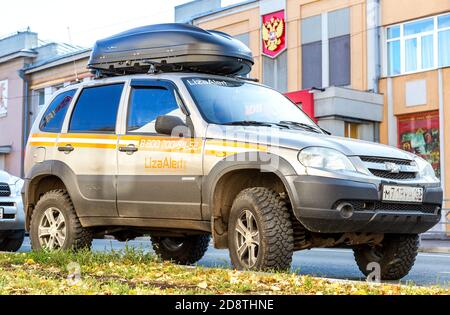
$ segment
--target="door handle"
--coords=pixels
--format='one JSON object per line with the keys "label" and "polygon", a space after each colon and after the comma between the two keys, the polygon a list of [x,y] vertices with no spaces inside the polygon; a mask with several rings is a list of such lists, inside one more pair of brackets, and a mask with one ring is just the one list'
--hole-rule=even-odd
{"label": "door handle", "polygon": [[124,152],[128,154],[133,154],[133,153],[138,151],[138,149],[135,145],[131,144],[127,146],[123,146],[119,147],[119,151],[122,152]]}
{"label": "door handle", "polygon": [[64,146],[60,146],[57,148],[59,152],[63,152],[67,154],[73,151],[74,149],[74,147],[72,145],[68,144]]}

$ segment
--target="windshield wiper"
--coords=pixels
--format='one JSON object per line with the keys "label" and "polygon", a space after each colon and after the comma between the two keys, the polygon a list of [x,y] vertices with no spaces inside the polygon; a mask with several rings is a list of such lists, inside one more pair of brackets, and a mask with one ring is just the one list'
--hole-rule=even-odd
{"label": "windshield wiper", "polygon": [[322,133],[319,127],[315,127],[315,126],[304,123],[297,122],[293,121],[280,121],[279,124],[284,124],[293,126],[308,130],[309,131],[315,132],[318,133]]}
{"label": "windshield wiper", "polygon": [[289,127],[280,123],[265,122],[257,121],[252,121],[244,120],[242,121],[235,121],[231,122],[223,123],[223,125],[233,125],[252,126],[260,126],[271,127],[276,126],[284,128],[289,128]]}

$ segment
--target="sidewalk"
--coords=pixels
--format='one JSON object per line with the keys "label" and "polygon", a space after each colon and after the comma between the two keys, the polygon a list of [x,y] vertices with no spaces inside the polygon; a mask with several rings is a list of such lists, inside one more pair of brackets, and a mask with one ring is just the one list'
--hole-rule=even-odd
{"label": "sidewalk", "polygon": [[450,254],[450,240],[440,240],[422,239],[420,245],[419,251],[421,252],[428,253],[441,253]]}

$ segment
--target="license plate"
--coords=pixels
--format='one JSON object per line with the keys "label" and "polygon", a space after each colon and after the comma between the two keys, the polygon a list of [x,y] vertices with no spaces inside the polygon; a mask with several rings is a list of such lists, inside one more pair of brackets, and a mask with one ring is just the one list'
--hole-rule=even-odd
{"label": "license plate", "polygon": [[421,187],[397,186],[387,185],[383,185],[383,194],[382,199],[383,201],[406,202],[423,203],[423,197],[424,189]]}
{"label": "license plate", "polygon": [[0,208],[0,219],[3,219],[3,216],[4,208]]}

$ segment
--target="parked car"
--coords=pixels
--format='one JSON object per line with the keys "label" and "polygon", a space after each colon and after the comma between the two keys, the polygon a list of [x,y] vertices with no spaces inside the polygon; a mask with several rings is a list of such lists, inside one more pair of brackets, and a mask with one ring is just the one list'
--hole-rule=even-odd
{"label": "parked car", "polygon": [[[413,266],[418,249],[418,234],[427,231],[440,220],[443,192],[431,165],[422,158],[393,147],[329,135],[308,117],[304,112],[275,90],[240,77],[248,72],[253,61],[250,50],[226,34],[201,30],[193,26],[166,25],[131,31],[97,43],[90,63],[97,76],[96,80],[69,86],[57,92],[36,120],[26,147],[24,202],[26,206],[26,227],[30,232],[32,248],[54,250],[90,247],[92,238],[112,234],[123,240],[150,233],[155,251],[163,258],[187,265],[198,261],[207,251],[211,234],[216,248],[229,248],[232,264],[239,269],[289,269],[294,251],[319,247],[353,247],[358,267],[367,275],[369,262],[380,263],[382,279],[398,279],[404,277]],[[152,48],[139,50],[140,45],[155,45],[154,58]],[[166,55],[164,61],[155,57],[162,52]],[[162,49],[170,40],[174,40],[169,49]]]}
{"label": "parked car", "polygon": [[11,175],[3,171],[0,171],[0,251],[6,251],[15,252],[21,247],[24,239],[25,231],[25,218],[21,193],[24,182],[22,179]]}

